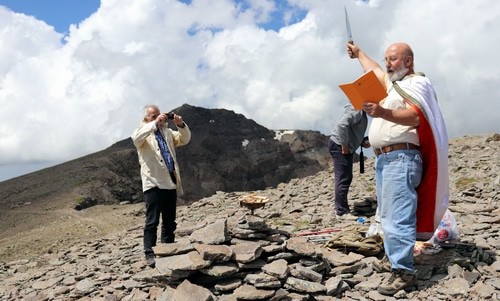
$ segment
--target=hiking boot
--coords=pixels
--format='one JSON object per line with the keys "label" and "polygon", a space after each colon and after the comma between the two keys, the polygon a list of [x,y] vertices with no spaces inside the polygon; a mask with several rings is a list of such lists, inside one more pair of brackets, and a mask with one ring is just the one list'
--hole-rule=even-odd
{"label": "hiking boot", "polygon": [[391,296],[395,294],[400,290],[416,285],[417,281],[416,276],[407,272],[400,270],[394,270],[390,278],[383,282],[377,289],[380,294]]}
{"label": "hiking boot", "polygon": [[372,262],[372,266],[375,271],[379,273],[387,272],[391,272],[392,270],[391,264],[388,259],[387,256],[385,256],[380,260],[379,260]]}
{"label": "hiking boot", "polygon": [[153,254],[147,254],[146,257],[146,263],[149,267],[154,268],[155,266],[155,255]]}

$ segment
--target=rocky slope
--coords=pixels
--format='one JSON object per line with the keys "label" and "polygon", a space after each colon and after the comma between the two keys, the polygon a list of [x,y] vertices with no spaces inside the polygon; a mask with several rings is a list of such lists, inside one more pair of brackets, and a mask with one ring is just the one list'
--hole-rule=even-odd
{"label": "rocky slope", "polygon": [[[440,253],[432,255],[417,254],[418,286],[407,292],[401,291],[391,298],[378,294],[376,288],[387,274],[374,272],[370,263],[381,254],[350,251],[346,248],[332,247],[334,238],[354,226],[366,226],[374,222],[370,210],[363,211],[365,222],[335,219],[331,203],[333,192],[331,183],[332,167],[307,177],[293,179],[274,188],[252,191],[257,195],[269,198],[269,202],[252,212],[248,208],[240,206],[242,197],[252,192],[220,192],[189,205],[180,207],[178,213],[179,230],[176,244],[157,246],[157,268],[152,269],[145,266],[142,253],[142,227],[143,209],[140,204],[115,206],[114,212],[108,215],[110,221],[116,218],[129,221],[130,225],[122,231],[104,236],[87,239],[62,241],[62,246],[54,246],[45,255],[19,257],[15,260],[2,263],[0,270],[0,300],[267,300],[385,300],[389,299],[418,300],[498,300],[500,287],[499,273],[500,233],[499,185],[500,181],[500,136],[496,134],[461,138],[450,141],[450,209],[457,220],[460,236],[458,242],[444,244]],[[366,163],[366,173],[355,176],[350,195],[351,203],[362,204],[373,192],[373,159],[369,159]],[[97,214],[102,207],[93,207],[93,214]],[[15,237],[10,237],[11,245],[16,243]],[[323,231],[312,236],[311,231]],[[88,231],[83,223],[82,232]]]}

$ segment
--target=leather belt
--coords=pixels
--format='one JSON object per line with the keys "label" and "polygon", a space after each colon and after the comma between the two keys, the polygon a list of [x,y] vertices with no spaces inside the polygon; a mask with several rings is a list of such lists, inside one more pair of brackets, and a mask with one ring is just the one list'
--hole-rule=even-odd
{"label": "leather belt", "polygon": [[419,149],[419,146],[416,145],[411,143],[397,143],[399,144],[395,144],[377,148],[374,148],[374,152],[376,156],[377,156],[383,153],[388,153],[392,151],[400,150],[415,149]]}

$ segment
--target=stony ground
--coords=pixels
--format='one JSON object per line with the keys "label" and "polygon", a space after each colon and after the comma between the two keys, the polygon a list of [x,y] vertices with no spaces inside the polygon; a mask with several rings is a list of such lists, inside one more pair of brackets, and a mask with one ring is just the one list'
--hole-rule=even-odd
{"label": "stony ground", "polygon": [[132,225],[142,222],[143,217],[129,214],[142,208],[144,204],[124,205],[115,205],[111,206],[101,205],[79,211],[73,210],[73,204],[61,200],[53,203],[33,205],[28,203],[12,209],[10,214],[0,220],[0,263],[18,259],[35,258],[39,255],[66,249],[70,246],[102,237],[109,234],[118,232],[128,228]]}
{"label": "stony ground", "polygon": [[[23,280],[12,286],[0,288],[0,300],[17,300],[20,296],[32,300],[48,300],[50,296],[58,296],[59,300],[70,298],[71,280],[65,287],[69,292],[56,294],[53,287],[59,287],[63,280],[53,276],[57,281],[53,283],[48,280],[40,281],[45,275],[33,275],[31,270],[39,270],[50,276],[50,269],[46,269],[47,265],[54,265],[53,258],[60,258],[62,254],[71,255],[75,258],[85,258],[94,250],[100,256],[110,253],[122,252],[119,245],[123,245],[123,253],[135,249],[135,255],[119,253],[122,258],[132,257],[127,269],[122,270],[120,275],[106,275],[114,279],[138,273],[145,268],[140,251],[143,211],[142,204],[131,205],[99,206],[80,211],[74,211],[71,204],[67,204],[62,200],[55,200],[49,204],[39,204],[35,207],[28,203],[13,208],[9,220],[1,220],[0,261],[0,279],[5,283],[11,283],[18,278]],[[498,274],[500,267],[496,260],[500,252],[499,228],[500,144],[498,135],[484,135],[459,138],[450,142],[450,208],[457,220],[461,235],[460,240],[465,245],[473,245],[475,249],[490,257],[493,269]],[[357,222],[353,220],[335,220],[331,204],[332,195],[331,170],[325,170],[314,176],[290,181],[277,187],[255,193],[271,198],[265,207],[255,210],[254,214],[263,218],[270,226],[293,233],[330,228],[341,228]],[[249,209],[239,207],[240,197],[251,192],[227,193],[222,192],[191,205],[180,208],[178,214],[179,229],[198,228],[224,218],[249,214]],[[437,300],[498,298],[500,286],[499,279],[482,278],[479,285],[474,282],[466,292],[424,289],[418,294],[413,295]],[[356,175],[350,194],[351,202],[360,201],[374,193],[373,159],[369,159],[366,163],[365,174]],[[434,265],[444,265],[450,258],[438,255],[425,257],[426,262],[434,260]],[[344,298],[358,300],[365,298],[346,292]],[[107,247],[116,246],[102,253],[95,246]],[[78,260],[64,264],[73,265],[72,269],[78,270]],[[104,299],[105,294],[94,291],[94,297]],[[444,293],[445,297],[435,297],[427,292]],[[374,221],[370,214],[366,214],[366,225]],[[144,287],[138,285],[132,288],[145,291]],[[126,298],[126,290],[122,290],[121,297]],[[477,291],[489,291],[482,296]],[[377,295],[367,299],[377,300]],[[146,298],[153,297],[150,291]],[[111,288],[100,288],[109,292]],[[82,297],[74,294],[73,298]]]}

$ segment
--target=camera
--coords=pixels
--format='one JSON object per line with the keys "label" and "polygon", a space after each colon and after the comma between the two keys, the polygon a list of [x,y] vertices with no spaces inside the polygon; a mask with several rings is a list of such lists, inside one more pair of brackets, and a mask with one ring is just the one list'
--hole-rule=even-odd
{"label": "camera", "polygon": [[167,119],[172,119],[173,121],[174,117],[174,113],[172,112],[168,113],[165,113],[165,114],[167,117]]}

